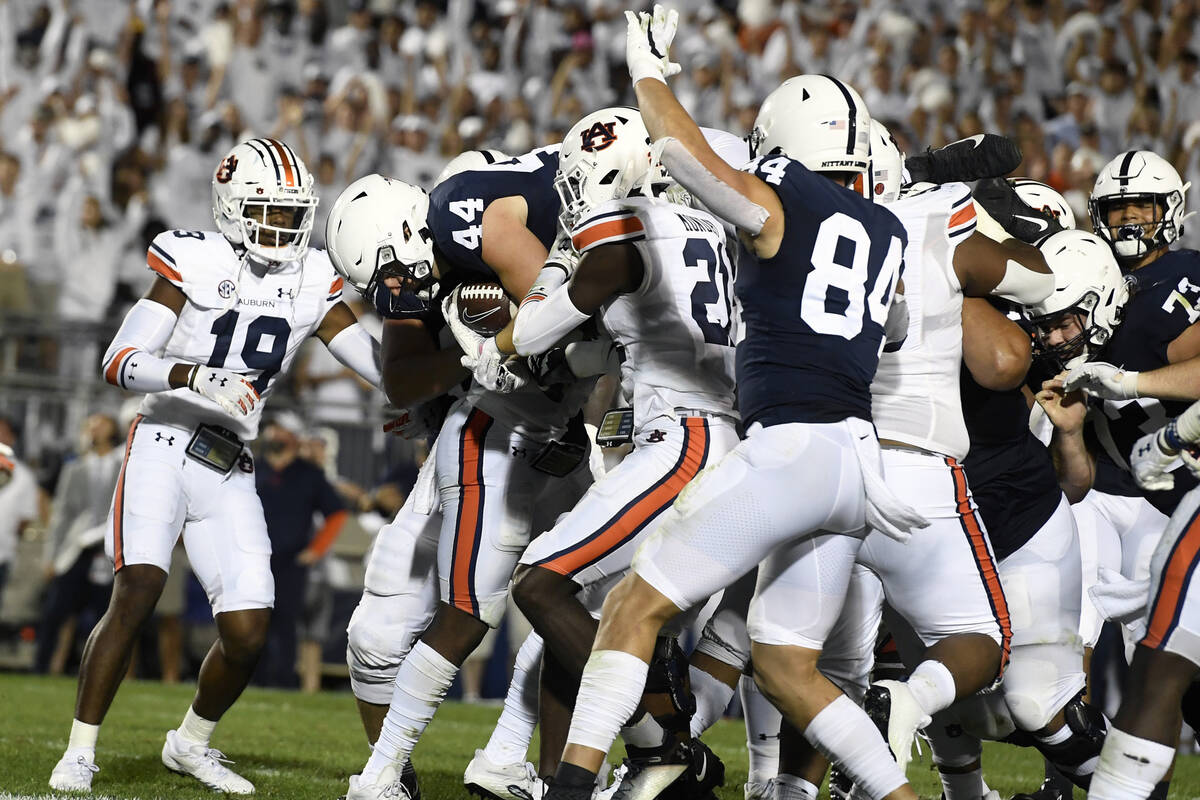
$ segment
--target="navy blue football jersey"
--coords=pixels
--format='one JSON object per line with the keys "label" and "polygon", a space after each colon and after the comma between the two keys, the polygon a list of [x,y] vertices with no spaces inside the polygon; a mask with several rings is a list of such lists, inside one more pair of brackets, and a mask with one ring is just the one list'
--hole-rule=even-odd
{"label": "navy blue football jersey", "polygon": [[455,270],[471,273],[479,280],[498,281],[495,273],[482,259],[482,217],[486,208],[497,198],[521,195],[528,205],[527,227],[549,251],[556,235],[561,204],[553,184],[558,167],[560,145],[553,145],[504,161],[456,174],[435,186],[431,193],[428,224],[437,248]]}
{"label": "navy blue football jersey", "polygon": [[[1147,371],[1168,365],[1167,346],[1194,322],[1200,321],[1200,252],[1189,250],[1171,251],[1149,265],[1131,273],[1131,295],[1124,309],[1123,320],[1097,358],[1129,370]],[[1138,398],[1134,400],[1093,402],[1095,406],[1089,418],[1093,436],[1099,445],[1097,469],[1105,474],[1104,486],[1096,485],[1098,490],[1126,495],[1133,486],[1131,479],[1119,482],[1110,472],[1113,464],[1127,472],[1129,452],[1140,437],[1161,427],[1188,407],[1189,401],[1161,401],[1149,398]],[[1149,501],[1169,515],[1183,494],[1198,483],[1186,468],[1174,471],[1176,488],[1169,492],[1143,492]]]}
{"label": "navy blue football jersey", "polygon": [[886,209],[783,156],[763,156],[745,168],[763,180],[778,194],[785,218],[784,238],[775,257],[761,260],[743,246],[735,288],[742,307],[745,337],[737,347],[737,378],[740,410],[744,423],[835,422],[851,416],[871,420],[870,388],[884,340],[883,327],[896,280],[902,267],[906,232],[897,218]]}
{"label": "navy blue football jersey", "polygon": [[1002,560],[1032,539],[1059,506],[1062,496],[1049,450],[1028,429],[1029,409],[1021,388],[1004,391],[990,390],[978,385],[964,364],[960,372],[960,388],[964,418],[971,442],[964,466],[972,493],[982,516],[997,559]]}

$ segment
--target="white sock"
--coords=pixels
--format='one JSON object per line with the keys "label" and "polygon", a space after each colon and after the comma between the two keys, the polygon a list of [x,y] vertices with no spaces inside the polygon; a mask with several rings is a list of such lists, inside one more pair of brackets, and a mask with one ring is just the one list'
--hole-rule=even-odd
{"label": "white sock", "polygon": [[935,660],[925,660],[911,674],[907,682],[908,687],[923,710],[930,715],[949,707],[955,701],[956,693],[954,678],[944,664]]}
{"label": "white sock", "polygon": [[418,740],[444,698],[458,671],[457,667],[421,640],[414,645],[398,670],[392,700],[373,752],[362,773],[364,782],[373,782],[388,765],[401,765],[407,761]]}
{"label": "white sock", "polygon": [[515,659],[513,674],[500,717],[484,750],[486,758],[494,764],[506,765],[524,762],[537,720],[539,697],[539,664],[543,650],[543,640],[537,633],[531,632],[519,649]]}
{"label": "white sock", "polygon": [[94,755],[95,748],[101,726],[84,723],[76,719],[72,723],[67,750],[84,750]]}
{"label": "white sock", "polygon": [[592,652],[585,667],[568,736],[569,743],[592,748],[607,753],[621,728],[636,710],[645,686],[649,664],[633,655],[619,650],[601,650]]}
{"label": "white sock", "polygon": [[804,733],[806,739],[830,760],[839,763],[844,771],[871,797],[883,797],[907,783],[906,778],[893,758],[886,742],[865,712],[845,695],[841,695],[815,716]]}
{"label": "white sock", "polygon": [[698,737],[722,717],[733,695],[733,689],[710,674],[693,666],[689,666],[690,681],[697,707],[690,724],[690,733],[693,738]]}
{"label": "white sock", "polygon": [[1060,744],[1068,740],[1073,734],[1068,725],[1063,725],[1060,729],[1046,736],[1039,736],[1035,737],[1041,742],[1048,745]]}
{"label": "white sock", "polygon": [[782,718],[781,714],[759,690],[752,677],[743,675],[739,682],[739,695],[742,703],[747,736],[748,762],[748,782],[764,784],[776,776],[778,769],[780,740],[779,735]]}
{"label": "white sock", "polygon": [[645,712],[634,725],[621,727],[620,736],[626,744],[637,748],[648,749],[658,747],[664,743],[666,736],[666,732],[650,713]]}
{"label": "white sock", "polygon": [[1096,770],[1092,776],[1088,796],[1089,800],[1135,800],[1139,798],[1147,798],[1157,785],[1167,774],[1175,755],[1173,747],[1132,736],[1114,727],[1110,727]]}
{"label": "white sock", "polygon": [[199,717],[190,705],[184,717],[176,732],[179,737],[189,742],[207,747],[218,722]]}
{"label": "white sock", "polygon": [[775,778],[773,789],[773,800],[817,800],[819,792],[819,787],[800,777],[780,772]]}
{"label": "white sock", "polygon": [[939,772],[945,800],[978,800],[987,792],[983,781],[981,767],[967,772]]}

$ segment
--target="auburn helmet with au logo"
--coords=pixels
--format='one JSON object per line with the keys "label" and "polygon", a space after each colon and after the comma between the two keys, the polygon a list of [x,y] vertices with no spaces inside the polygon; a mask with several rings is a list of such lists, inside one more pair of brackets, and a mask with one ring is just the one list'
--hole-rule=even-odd
{"label": "auburn helmet with au logo", "polygon": [[555,179],[555,187],[562,201],[560,222],[568,233],[585,212],[609,200],[628,196],[647,184],[667,183],[665,172],[652,155],[649,135],[637,109],[629,107],[610,107],[589,114],[576,123],[566,134],[559,156],[559,169]]}
{"label": "auburn helmet with au logo", "polygon": [[289,145],[278,140],[262,138],[245,141],[233,147],[217,166],[212,179],[213,213],[218,229],[233,246],[244,249],[253,259],[269,265],[297,260],[307,253],[318,199],[314,192],[314,177]]}

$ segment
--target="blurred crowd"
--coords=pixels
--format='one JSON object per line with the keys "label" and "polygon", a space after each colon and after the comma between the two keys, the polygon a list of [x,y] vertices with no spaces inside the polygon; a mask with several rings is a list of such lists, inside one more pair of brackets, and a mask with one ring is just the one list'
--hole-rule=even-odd
{"label": "blurred crowd", "polygon": [[[582,115],[599,107],[633,100],[624,60],[626,0],[0,0],[0,329],[8,318],[82,327],[94,331],[90,348],[26,348],[12,360],[0,352],[0,388],[9,368],[31,366],[74,381],[98,380],[98,348],[154,275],[145,268],[145,248],[154,235],[168,228],[212,228],[210,176],[224,152],[236,142],[258,134],[287,140],[308,164],[322,198],[312,244],[323,247],[324,213],[353,179],[375,170],[428,188],[449,159],[468,149],[495,148],[511,155],[554,142]],[[783,79],[802,72],[830,72],[858,87],[873,114],[888,126],[909,153],[984,131],[1008,134],[1020,143],[1025,159],[1020,171],[1063,192],[1086,227],[1086,199],[1098,170],[1119,150],[1147,147],[1172,161],[1184,177],[1200,188],[1200,0],[672,0],[682,19],[672,56],[684,66],[673,84],[677,95],[701,124],[746,135],[762,98]],[[67,619],[83,621],[104,605],[103,569],[95,568],[96,539],[67,537],[62,520],[73,520],[80,534],[80,511],[64,516],[55,499],[65,486],[90,486],[96,499],[88,520],[102,519],[110,462],[120,462],[122,424],[108,394],[87,409],[113,413],[88,417],[77,442],[78,413],[57,427],[59,457],[35,457],[30,479],[12,482],[9,500],[35,516],[0,521],[0,572],[14,562],[19,534],[40,529],[39,570],[17,570],[49,579],[49,600],[37,628],[39,668],[64,669],[81,637],[63,633]],[[264,439],[273,442],[280,428],[297,438],[296,453],[319,465],[354,524],[372,533],[404,499],[413,453],[384,451],[377,424],[364,427],[362,407],[382,403],[320,347],[303,357],[278,402],[300,409],[310,421],[270,427]],[[0,389],[0,441],[10,439],[22,455],[21,434],[34,431],[26,402]],[[337,563],[334,536],[315,559],[305,538],[325,530],[320,512],[291,540],[289,558],[313,559],[306,566]],[[325,582],[355,595],[364,545],[344,545],[344,570]],[[307,628],[321,641],[337,626],[335,613]],[[373,453],[377,458],[352,470],[341,453]],[[1200,224],[1188,226],[1182,245],[1200,248]],[[160,629],[171,653],[180,635],[169,623]],[[175,616],[185,616],[186,586],[178,589]],[[37,499],[31,506],[11,493],[13,485]],[[75,588],[55,589],[65,574]]]}
{"label": "blurred crowd", "polygon": [[[209,174],[227,147],[252,134],[287,139],[313,170],[326,204],[352,179],[374,170],[428,186],[448,159],[465,150],[488,146],[513,155],[555,140],[585,112],[632,98],[623,58],[626,0],[129,0],[0,0],[0,234],[0,307],[92,321],[110,317],[149,280],[141,258],[147,238],[163,228],[210,228]],[[1144,146],[1169,158],[1186,178],[1200,176],[1200,0],[932,0],[805,3],[794,0],[676,0],[683,17],[674,52],[684,67],[675,91],[702,124],[746,134],[761,98],[784,78],[802,72],[828,72],[852,83],[909,152],[986,130],[1015,136],[1026,154],[1022,172],[1066,192],[1079,213],[1096,169],[1121,149]],[[320,219],[313,242],[321,245]]]}

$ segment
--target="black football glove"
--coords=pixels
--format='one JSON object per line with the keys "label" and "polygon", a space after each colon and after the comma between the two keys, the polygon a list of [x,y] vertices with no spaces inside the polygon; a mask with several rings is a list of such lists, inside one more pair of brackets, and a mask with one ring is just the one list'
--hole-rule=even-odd
{"label": "black football glove", "polygon": [[956,181],[969,182],[985,178],[999,177],[1011,173],[1020,165],[1023,157],[1020,149],[1015,141],[1004,136],[993,134],[980,134],[950,143],[936,150],[928,149],[923,153],[905,158],[905,166],[914,182],[927,182],[939,184]]}
{"label": "black football glove", "polygon": [[991,178],[979,182],[973,193],[975,200],[1013,237],[1030,244],[1036,244],[1047,237],[1064,229],[1056,217],[1047,211],[1034,209],[1023,201],[1005,178]]}

